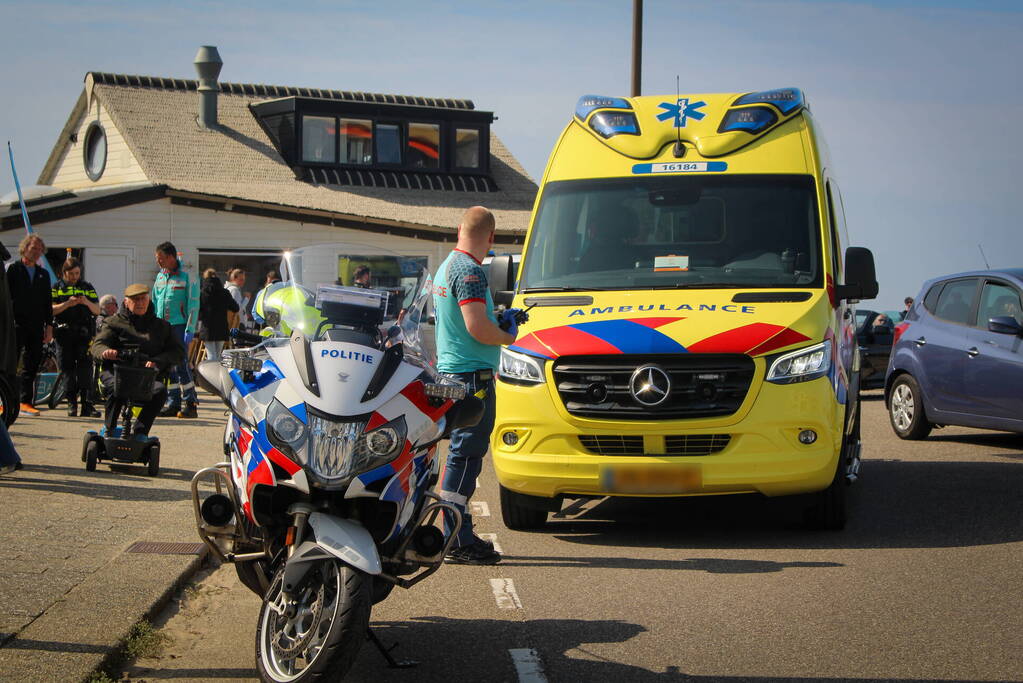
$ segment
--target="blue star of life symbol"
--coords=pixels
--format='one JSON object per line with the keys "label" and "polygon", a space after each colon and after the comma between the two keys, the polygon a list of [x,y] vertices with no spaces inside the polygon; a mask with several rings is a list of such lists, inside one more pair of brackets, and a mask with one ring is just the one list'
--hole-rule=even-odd
{"label": "blue star of life symbol", "polygon": [[676,104],[665,102],[660,103],[658,106],[665,111],[657,115],[657,120],[664,121],[670,118],[674,118],[673,127],[682,128],[686,126],[687,118],[691,118],[698,121],[704,119],[705,113],[697,111],[707,105],[704,101],[700,101],[693,103],[689,103],[689,98],[679,98]]}

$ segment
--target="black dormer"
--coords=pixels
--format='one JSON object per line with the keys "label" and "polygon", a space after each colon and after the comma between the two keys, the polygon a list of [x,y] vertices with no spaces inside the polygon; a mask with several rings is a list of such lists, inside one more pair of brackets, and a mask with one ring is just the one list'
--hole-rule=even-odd
{"label": "black dormer", "polygon": [[426,106],[370,101],[341,100],[304,97],[287,97],[251,104],[250,108],[280,154],[298,176],[311,182],[332,182],[339,179],[341,184],[378,185],[374,178],[398,173],[410,182],[398,181],[395,186],[426,189],[481,188],[492,191],[497,189],[489,175],[489,129],[494,114],[467,108],[465,101],[457,101],[460,107]]}

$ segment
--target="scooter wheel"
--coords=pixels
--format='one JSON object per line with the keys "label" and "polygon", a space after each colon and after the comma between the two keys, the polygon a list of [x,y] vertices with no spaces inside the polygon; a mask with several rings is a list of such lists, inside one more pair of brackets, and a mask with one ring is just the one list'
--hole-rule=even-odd
{"label": "scooter wheel", "polygon": [[158,444],[148,447],[147,474],[153,478],[159,475],[160,461],[160,446]]}
{"label": "scooter wheel", "polygon": [[99,452],[99,446],[95,440],[91,440],[85,447],[85,466],[87,471],[95,471],[97,464]]}

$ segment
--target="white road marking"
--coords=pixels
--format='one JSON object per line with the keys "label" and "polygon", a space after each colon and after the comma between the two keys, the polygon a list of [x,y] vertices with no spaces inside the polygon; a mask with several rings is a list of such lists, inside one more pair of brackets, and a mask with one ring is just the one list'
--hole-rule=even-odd
{"label": "white road marking", "polygon": [[520,648],[518,649],[510,649],[509,652],[516,670],[520,683],[546,683],[547,679],[543,671],[542,663],[535,649]]}
{"label": "white road marking", "polygon": [[490,579],[491,586],[498,607],[502,609],[521,609],[522,605],[513,583],[512,579],[502,578]]}
{"label": "white road marking", "polygon": [[473,516],[484,517],[490,517],[489,505],[485,502],[470,502],[470,511]]}
{"label": "white road marking", "polygon": [[588,499],[577,499],[563,509],[557,512],[552,516],[555,518],[579,518],[600,502],[605,498],[590,498]]}
{"label": "white road marking", "polygon": [[503,553],[502,549],[496,538],[496,534],[492,533],[481,533],[477,535],[482,539],[489,541],[493,544],[495,550],[499,553]]}

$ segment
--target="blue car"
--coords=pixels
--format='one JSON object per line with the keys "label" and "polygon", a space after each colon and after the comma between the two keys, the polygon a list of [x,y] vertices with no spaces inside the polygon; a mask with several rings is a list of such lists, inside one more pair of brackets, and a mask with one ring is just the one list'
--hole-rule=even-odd
{"label": "blue car", "polygon": [[937,278],[926,282],[906,318],[895,327],[895,340],[885,380],[885,399],[894,432],[902,439],[924,439],[934,426],[955,425],[1023,433],[1023,307],[1020,302],[1023,289],[1023,268],[969,272]]}

